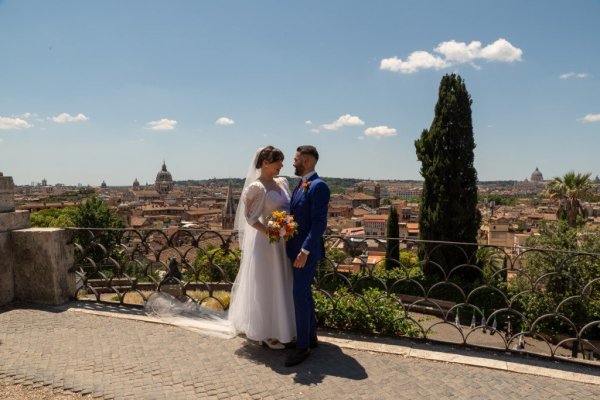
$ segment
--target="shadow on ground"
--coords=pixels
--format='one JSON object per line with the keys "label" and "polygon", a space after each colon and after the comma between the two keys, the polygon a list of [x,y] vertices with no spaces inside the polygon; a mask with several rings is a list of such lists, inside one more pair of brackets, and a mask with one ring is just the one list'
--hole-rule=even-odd
{"label": "shadow on ground", "polygon": [[304,385],[316,385],[322,382],[328,376],[333,376],[353,380],[363,380],[368,378],[366,371],[362,365],[354,358],[344,353],[341,348],[335,345],[321,343],[318,348],[311,351],[310,357],[300,364],[293,367],[285,367],[284,364],[286,358],[293,353],[294,350],[273,350],[263,347],[257,345],[247,341],[244,346],[238,349],[235,353],[236,356],[246,359],[254,363],[264,365],[270,368],[275,372],[282,375],[288,375],[295,374],[293,382]]}

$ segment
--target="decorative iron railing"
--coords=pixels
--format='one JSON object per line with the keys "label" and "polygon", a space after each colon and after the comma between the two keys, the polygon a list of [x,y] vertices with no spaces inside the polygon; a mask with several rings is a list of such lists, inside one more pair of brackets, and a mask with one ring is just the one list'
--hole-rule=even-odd
{"label": "decorative iron railing", "polygon": [[[325,236],[326,257],[319,265],[313,288],[320,326],[362,331],[556,358],[585,360],[595,364],[600,357],[600,254],[519,247],[505,248],[494,246],[446,242],[429,242],[406,238],[393,241],[398,260],[385,259],[386,240],[381,238]],[[161,230],[76,229],[75,233],[76,261],[71,270],[77,274],[77,299],[142,306],[152,292],[166,291],[185,301],[192,301],[209,308],[227,310],[229,303],[229,291],[237,273],[240,257],[235,233],[224,235],[216,231],[180,229],[169,235]]]}

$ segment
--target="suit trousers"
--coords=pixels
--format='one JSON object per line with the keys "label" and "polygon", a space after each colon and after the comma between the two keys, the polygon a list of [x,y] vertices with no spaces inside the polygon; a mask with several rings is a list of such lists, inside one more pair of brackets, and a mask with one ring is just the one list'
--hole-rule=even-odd
{"label": "suit trousers", "polygon": [[316,336],[316,331],[317,321],[315,311],[315,305],[312,293],[311,286],[315,277],[318,260],[313,255],[309,255],[307,262],[303,268],[293,268],[293,293],[295,312],[297,338],[296,339],[296,349],[305,349],[309,347],[309,338]]}

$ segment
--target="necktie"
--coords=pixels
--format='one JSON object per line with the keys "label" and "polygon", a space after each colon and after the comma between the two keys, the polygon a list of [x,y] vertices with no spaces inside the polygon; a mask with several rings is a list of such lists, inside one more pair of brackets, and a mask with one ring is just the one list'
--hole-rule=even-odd
{"label": "necktie", "polygon": [[303,179],[301,178],[298,183],[293,192],[293,194],[294,196],[299,189],[303,182]]}

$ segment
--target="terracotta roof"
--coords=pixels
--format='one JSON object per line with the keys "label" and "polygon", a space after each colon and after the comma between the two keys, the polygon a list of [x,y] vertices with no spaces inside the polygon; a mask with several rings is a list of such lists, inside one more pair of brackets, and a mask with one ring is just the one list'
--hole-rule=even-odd
{"label": "terracotta roof", "polygon": [[376,214],[374,215],[370,214],[372,215],[367,215],[363,217],[363,221],[373,221],[378,222],[385,221],[387,220],[389,216],[388,215],[384,215]]}
{"label": "terracotta roof", "polygon": [[222,214],[223,210],[219,209],[199,208],[198,209],[194,209],[186,210],[186,213],[190,215],[205,215]]}
{"label": "terracotta roof", "polygon": [[144,225],[146,223],[147,219],[148,218],[138,217],[132,217],[131,220],[131,226],[134,227],[140,227]]}
{"label": "terracotta roof", "polygon": [[375,200],[375,197],[364,193],[354,192],[356,193],[348,193],[342,196],[343,197],[354,200]]}
{"label": "terracotta roof", "polygon": [[138,196],[142,196],[140,195],[147,196],[155,196],[160,197],[159,193],[155,190],[139,190],[135,191],[131,191]]}

